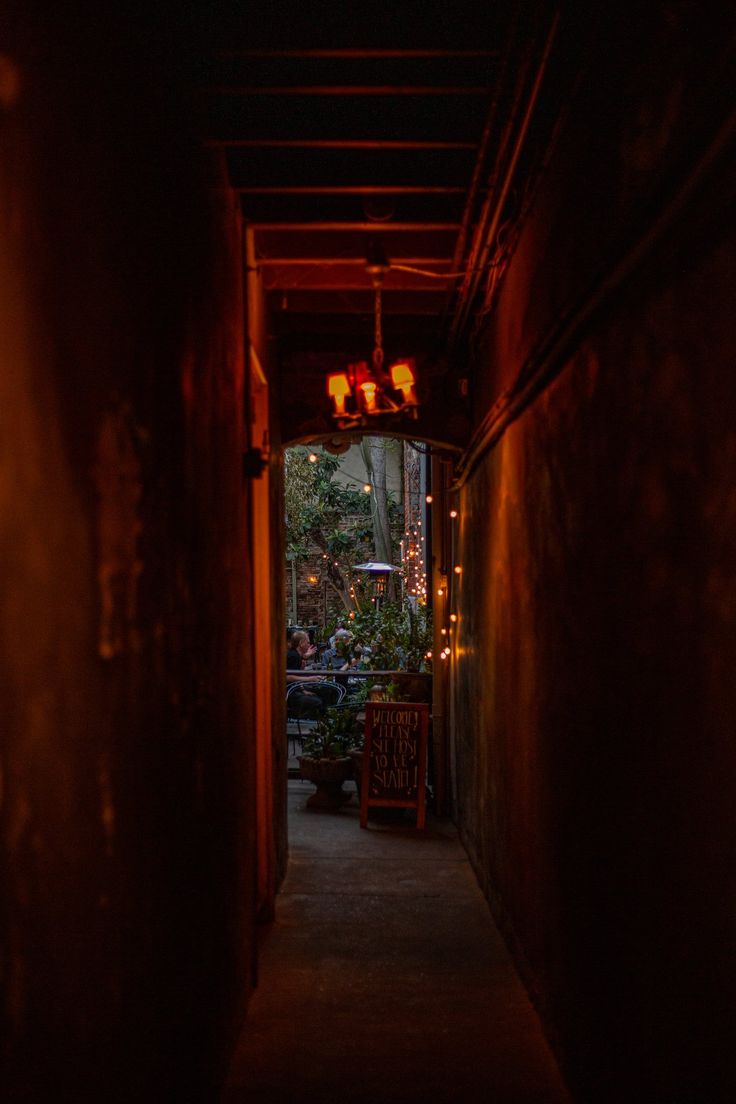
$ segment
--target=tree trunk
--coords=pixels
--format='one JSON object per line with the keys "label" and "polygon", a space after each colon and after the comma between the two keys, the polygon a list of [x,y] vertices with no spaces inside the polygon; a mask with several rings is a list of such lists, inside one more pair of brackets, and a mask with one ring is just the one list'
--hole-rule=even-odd
{"label": "tree trunk", "polygon": [[309,535],[315,545],[328,556],[326,567],[327,580],[329,584],[342,601],[346,611],[351,612],[357,608],[357,604],[352,596],[347,582],[338,565],[334,563],[329,553],[327,541],[321,530],[317,529],[311,529]]}
{"label": "tree trunk", "polygon": [[[373,524],[375,557],[377,561],[393,563],[393,547],[389,521],[386,479],[386,444],[382,438],[364,437],[361,442],[361,450],[371,486],[371,511]],[[395,585],[392,573],[387,582],[387,598],[395,600]]]}

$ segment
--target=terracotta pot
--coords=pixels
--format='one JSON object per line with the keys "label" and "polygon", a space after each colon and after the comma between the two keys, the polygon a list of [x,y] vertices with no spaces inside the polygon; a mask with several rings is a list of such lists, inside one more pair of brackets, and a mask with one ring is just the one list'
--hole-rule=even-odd
{"label": "terracotta pot", "polygon": [[348,756],[331,759],[314,759],[308,756],[299,756],[300,776],[316,785],[316,792],[307,800],[307,807],[314,809],[336,809],[351,800],[352,795],[342,789],[343,783],[352,776],[353,760]]}

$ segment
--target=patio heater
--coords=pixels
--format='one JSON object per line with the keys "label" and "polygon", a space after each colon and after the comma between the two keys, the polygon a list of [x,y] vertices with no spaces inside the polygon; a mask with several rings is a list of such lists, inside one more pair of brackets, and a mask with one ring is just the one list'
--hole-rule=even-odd
{"label": "patio heater", "polygon": [[385,597],[388,579],[392,572],[400,572],[402,568],[383,562],[374,562],[370,561],[362,564],[356,565],[351,569],[354,571],[359,571],[367,573],[373,582],[373,595],[377,609],[381,607],[382,602]]}

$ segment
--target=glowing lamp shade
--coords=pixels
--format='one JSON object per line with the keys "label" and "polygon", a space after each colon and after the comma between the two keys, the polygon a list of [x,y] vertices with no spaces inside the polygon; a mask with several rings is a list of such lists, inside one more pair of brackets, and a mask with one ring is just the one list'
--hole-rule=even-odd
{"label": "glowing lamp shade", "polygon": [[395,362],[391,367],[391,379],[393,388],[402,393],[403,400],[406,405],[416,405],[417,401],[415,389],[415,382],[416,384],[413,363],[409,360]]}
{"label": "glowing lamp shade", "polygon": [[327,383],[327,391],[334,404],[334,415],[343,415],[347,412],[345,404],[347,396],[351,394],[351,389],[347,374],[343,373],[333,373],[328,376]]}
{"label": "glowing lamp shade", "polygon": [[362,403],[363,407],[368,414],[377,411],[377,384],[371,380],[367,380],[360,384],[360,391],[362,398]]}

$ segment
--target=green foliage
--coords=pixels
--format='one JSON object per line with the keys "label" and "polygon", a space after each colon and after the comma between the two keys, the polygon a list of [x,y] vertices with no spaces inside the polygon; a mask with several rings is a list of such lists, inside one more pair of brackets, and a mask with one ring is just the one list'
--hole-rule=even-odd
{"label": "green foliage", "polygon": [[302,743],[302,751],[304,755],[314,759],[335,758],[346,755],[349,750],[362,746],[362,735],[357,716],[359,705],[354,703],[350,705],[333,706],[327,709],[324,715],[309,734],[304,736]]}
{"label": "green foliage", "polygon": [[372,526],[370,518],[370,497],[362,491],[347,486],[335,479],[340,463],[340,458],[326,453],[311,453],[317,457],[315,462],[309,462],[310,451],[301,445],[285,451],[286,552],[299,556],[305,556],[316,549],[324,547],[334,559],[348,561],[364,553],[359,544],[372,536]]}
{"label": "green foliage", "polygon": [[351,624],[355,643],[367,644],[372,649],[369,659],[370,668],[376,670],[429,670],[432,664],[425,658],[432,645],[432,625],[431,610],[423,605],[413,609],[408,604],[404,607],[397,603],[385,603],[380,609],[373,608],[357,613]]}
{"label": "green foliage", "polygon": [[[312,452],[303,445],[285,450],[285,499],[287,551],[298,556],[307,556],[314,546],[313,535],[317,530],[325,536],[329,553],[336,558],[364,557],[366,550],[360,546],[373,538],[370,496],[363,491],[346,485],[334,478],[341,464],[340,458],[325,452]],[[391,523],[397,530],[401,524],[401,512],[396,502],[388,494],[388,510]],[[314,463],[309,461],[310,454],[318,457]]]}

